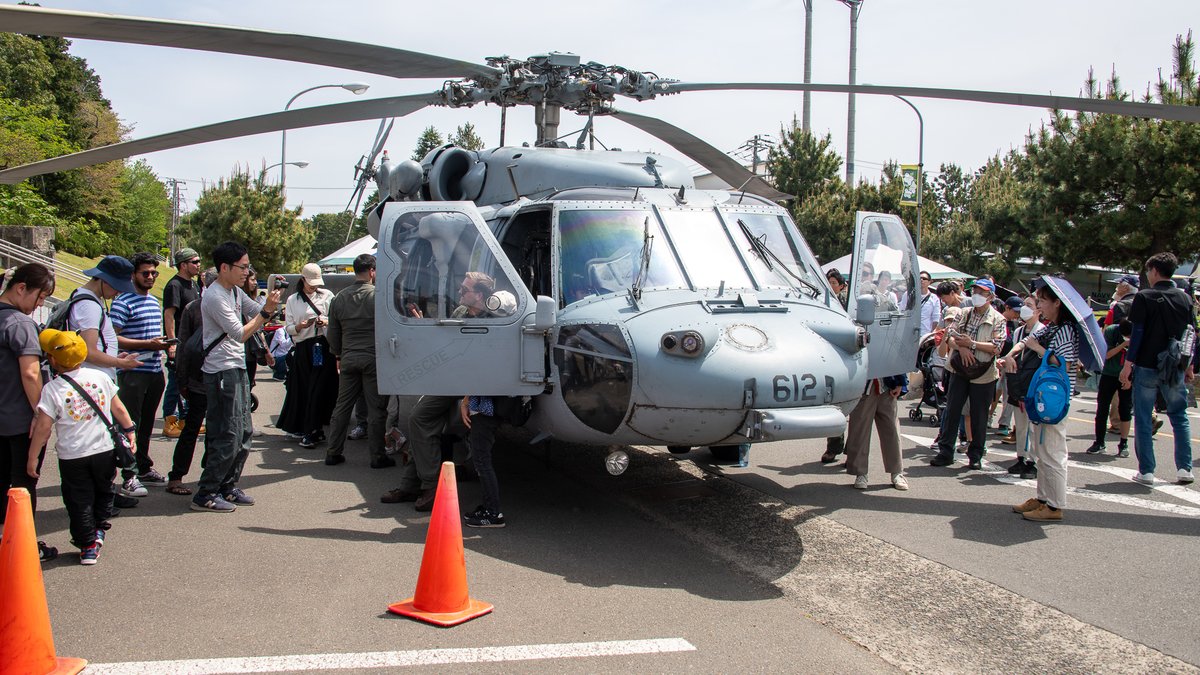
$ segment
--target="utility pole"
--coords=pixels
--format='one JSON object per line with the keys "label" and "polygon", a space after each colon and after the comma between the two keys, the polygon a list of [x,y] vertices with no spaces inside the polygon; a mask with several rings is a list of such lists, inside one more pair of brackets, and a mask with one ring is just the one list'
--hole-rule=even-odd
{"label": "utility pole", "polygon": [[169,238],[168,245],[171,257],[171,261],[173,264],[175,252],[178,250],[178,239],[177,230],[180,218],[180,190],[182,181],[174,178],[167,178],[163,180],[170,189],[171,195],[170,199],[172,205],[169,224]]}
{"label": "utility pole", "polygon": [[768,150],[776,144],[762,134],[756,134],[753,138],[747,141],[737,149],[742,150],[746,150],[750,152],[752,156],[752,173],[758,175],[758,165],[764,161],[760,159],[760,150]]}
{"label": "utility pole", "polygon": [[[846,185],[853,188],[855,171],[854,159],[855,149],[855,95],[852,91],[848,96],[847,125],[846,176]],[[863,0],[839,0],[851,10],[849,59],[849,70],[848,83],[853,87],[856,83],[857,26]]]}
{"label": "utility pole", "polygon": [[[812,58],[812,21],[813,17],[812,0],[802,0],[805,8],[805,33],[804,56],[803,75],[805,84],[811,84]],[[811,102],[810,97],[812,93],[805,89],[803,93],[802,116],[802,128],[806,133],[810,132]]]}

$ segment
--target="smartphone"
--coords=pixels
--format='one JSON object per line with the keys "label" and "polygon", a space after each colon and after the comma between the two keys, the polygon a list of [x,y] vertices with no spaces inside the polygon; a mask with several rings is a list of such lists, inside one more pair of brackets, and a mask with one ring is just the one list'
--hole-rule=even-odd
{"label": "smartphone", "polygon": [[162,344],[171,345],[175,345],[179,342],[178,338],[165,338],[161,339]]}
{"label": "smartphone", "polygon": [[135,358],[140,361],[148,361],[154,359],[157,353],[154,351],[138,353]]}

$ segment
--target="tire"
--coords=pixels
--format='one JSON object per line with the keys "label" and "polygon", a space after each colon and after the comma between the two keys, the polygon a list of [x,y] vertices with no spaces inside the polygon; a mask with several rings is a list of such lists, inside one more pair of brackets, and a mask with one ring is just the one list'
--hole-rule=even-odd
{"label": "tire", "polygon": [[677,445],[670,445],[666,446],[668,451],[672,454],[685,454],[691,451],[691,446]]}
{"label": "tire", "polygon": [[726,462],[736,462],[739,458],[739,445],[723,445],[721,446],[709,446],[709,450],[715,460]]}

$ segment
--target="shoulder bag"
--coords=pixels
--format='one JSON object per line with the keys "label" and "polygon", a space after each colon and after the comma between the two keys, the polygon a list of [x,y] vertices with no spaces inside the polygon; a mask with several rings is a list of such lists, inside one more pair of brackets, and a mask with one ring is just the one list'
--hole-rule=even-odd
{"label": "shoulder bag", "polygon": [[116,466],[122,469],[131,469],[136,463],[136,458],[132,450],[128,439],[125,435],[101,409],[91,396],[72,378],[64,373],[59,376],[66,380],[87,402],[108,430],[113,442],[113,450]]}

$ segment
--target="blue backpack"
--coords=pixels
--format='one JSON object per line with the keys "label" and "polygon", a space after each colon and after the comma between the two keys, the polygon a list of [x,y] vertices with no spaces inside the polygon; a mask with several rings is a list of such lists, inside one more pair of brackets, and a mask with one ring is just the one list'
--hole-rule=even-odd
{"label": "blue backpack", "polygon": [[1047,349],[1043,355],[1041,364],[1032,376],[1024,400],[1025,410],[1031,423],[1057,424],[1065,418],[1069,410],[1071,394],[1071,382],[1065,364],[1061,362],[1057,365],[1050,365],[1049,359],[1054,350]]}

